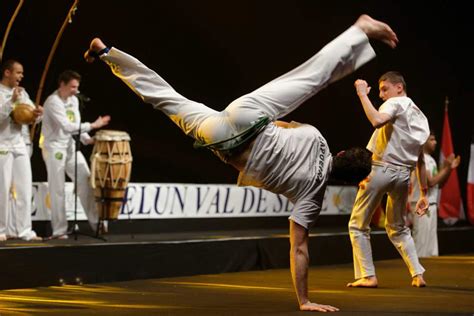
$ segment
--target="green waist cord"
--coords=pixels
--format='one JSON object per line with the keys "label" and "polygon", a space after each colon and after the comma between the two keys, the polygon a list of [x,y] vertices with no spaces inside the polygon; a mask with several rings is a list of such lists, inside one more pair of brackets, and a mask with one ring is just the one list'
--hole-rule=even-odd
{"label": "green waist cord", "polygon": [[258,121],[248,128],[244,130],[240,133],[236,135],[226,139],[216,142],[208,144],[197,140],[194,143],[193,147],[196,149],[205,148],[218,151],[224,151],[228,152],[233,150],[237,148],[245,143],[260,132],[266,125],[270,123],[270,117],[261,117]]}

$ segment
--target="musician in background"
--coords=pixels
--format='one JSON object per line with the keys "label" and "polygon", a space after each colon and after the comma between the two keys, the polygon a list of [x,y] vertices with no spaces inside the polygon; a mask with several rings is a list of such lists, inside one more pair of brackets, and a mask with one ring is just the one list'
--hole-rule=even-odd
{"label": "musician in background", "polygon": [[[30,113],[33,122],[40,122],[43,110],[41,106],[35,107],[28,94],[20,85],[24,76],[22,64],[15,60],[7,60],[2,64],[0,86],[0,241],[4,241],[8,238],[20,238],[24,240],[41,240],[32,229],[31,217],[32,185],[32,177],[30,155],[22,135],[22,129],[27,125],[19,123],[12,118],[17,108],[26,107],[25,111]],[[11,190],[14,182],[16,190]]]}
{"label": "musician in background", "polygon": [[436,149],[437,142],[435,134],[431,131],[428,139],[423,147],[423,151],[427,176],[427,181],[428,189],[427,193],[429,205],[427,216],[416,216],[415,209],[416,199],[418,199],[420,194],[419,185],[414,171],[412,172],[411,181],[411,190],[409,198],[409,206],[411,211],[410,215],[412,223],[412,234],[415,244],[417,255],[421,258],[435,256],[439,255],[437,230],[438,212],[438,202],[439,188],[443,187],[450,175],[452,171],[458,167],[460,163],[460,156],[450,155],[444,160],[440,170],[438,170],[438,166],[435,160],[432,156]]}
{"label": "musician in background", "polygon": [[[73,135],[79,137],[82,144],[89,145],[94,143],[94,139],[89,136],[88,132],[94,129],[98,129],[109,124],[110,116],[100,116],[92,123],[87,122],[81,123],[79,107],[79,101],[77,96],[81,78],[80,74],[71,70],[66,70],[59,76],[58,89],[47,98],[44,104],[44,115],[42,127],[42,133],[44,141],[41,147],[44,161],[46,165],[48,177],[48,185],[51,203],[52,238],[67,239],[68,226],[65,207],[65,174],[74,181],[76,144]],[[77,151],[77,192],[91,226],[95,232],[98,227],[98,214],[95,203],[93,191],[89,183],[90,171],[87,162],[82,153]]]}

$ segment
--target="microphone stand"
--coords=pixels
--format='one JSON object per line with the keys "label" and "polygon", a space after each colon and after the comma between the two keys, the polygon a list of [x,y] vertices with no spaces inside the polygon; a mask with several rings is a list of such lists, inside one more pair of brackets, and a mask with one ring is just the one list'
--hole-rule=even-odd
{"label": "microphone stand", "polygon": [[86,236],[97,239],[105,241],[107,240],[99,235],[100,223],[100,219],[98,223],[96,234],[92,235],[87,234],[80,232],[77,219],[77,204],[78,200],[77,187],[77,177],[78,173],[77,171],[78,165],[77,161],[78,153],[80,150],[81,143],[80,139],[81,131],[81,118],[82,120],[81,110],[84,106],[84,100],[79,97],[78,99],[79,103],[78,110],[80,120],[79,118],[78,134],[72,136],[75,141],[75,149],[74,154],[75,158],[74,163],[74,218],[73,225],[72,234],[74,234],[74,240],[77,241],[77,236],[80,235]]}

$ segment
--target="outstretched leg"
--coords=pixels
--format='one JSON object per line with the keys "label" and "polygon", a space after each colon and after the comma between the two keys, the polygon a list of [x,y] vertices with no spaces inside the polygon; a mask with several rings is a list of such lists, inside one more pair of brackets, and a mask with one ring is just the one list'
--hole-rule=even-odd
{"label": "outstretched leg", "polygon": [[[146,102],[153,104],[155,108],[162,110],[168,116],[187,134],[204,143],[211,143],[224,140],[239,133],[253,125],[253,123],[266,116],[273,120],[280,118],[294,110],[305,101],[332,82],[337,80],[350,73],[373,58],[375,54],[368,41],[369,38],[380,40],[395,48],[398,39],[395,34],[387,24],[363,15],[358,19],[354,25],[326,46],[318,53],[302,65],[256,90],[234,101],[221,113],[208,108],[202,104],[191,101],[178,94],[167,82],[133,57],[113,48],[101,58],[109,64],[115,75],[121,79]],[[105,49],[106,45],[96,38],[92,42],[84,57],[90,62],[94,60],[99,52]]]}
{"label": "outstretched leg", "polygon": [[362,15],[353,26],[333,40],[307,61],[298,67],[248,94],[241,97],[230,104],[225,110],[233,120],[233,124],[242,129],[251,121],[263,116],[267,116],[274,120],[281,118],[294,110],[325,87],[351,73],[375,57],[375,53],[369,43],[370,38],[380,40],[395,48],[397,41],[396,35],[387,24],[373,19],[366,15]]}
{"label": "outstretched leg", "polygon": [[222,125],[226,125],[225,118],[222,118],[222,114],[200,103],[188,99],[177,92],[160,76],[137,59],[115,48],[108,49],[104,43],[98,38],[92,40],[89,48],[84,55],[86,61],[92,62],[100,52],[103,52],[100,58],[108,64],[115,76],[121,79],[126,85],[146,102],[152,104],[155,108],[160,110],[164,113],[177,125],[182,129],[185,134],[203,142],[213,142],[217,140],[209,138],[216,137],[220,140],[224,139],[230,136],[230,132],[226,127],[222,128],[223,135],[214,132],[208,135],[206,130],[201,128],[201,124],[208,119],[215,121],[214,125],[218,126]]}

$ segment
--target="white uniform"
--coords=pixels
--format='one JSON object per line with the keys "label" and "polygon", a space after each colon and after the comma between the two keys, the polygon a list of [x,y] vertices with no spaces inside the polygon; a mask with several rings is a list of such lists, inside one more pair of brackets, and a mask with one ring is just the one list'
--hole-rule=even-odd
{"label": "white uniform", "polygon": [[291,128],[280,128],[271,123],[257,136],[244,171],[239,175],[238,186],[250,185],[263,188],[274,193],[284,195],[295,205],[290,219],[307,229],[314,225],[322,206],[327,181],[330,172],[332,157],[326,141],[318,130],[310,125],[291,122]]}
{"label": "white uniform", "polygon": [[[0,236],[3,238],[8,236],[21,238],[25,240],[29,240],[36,237],[36,233],[32,230],[31,215],[32,185],[32,176],[30,159],[30,155],[22,135],[22,126],[16,123],[11,119],[10,115],[15,105],[22,103],[34,106],[26,91],[24,89],[15,104],[11,102],[14,89],[0,84]],[[15,198],[11,197],[11,189],[13,182],[15,185]]]}
{"label": "white uniform", "polygon": [[[429,206],[428,213],[424,216],[417,216],[415,213],[412,218],[412,222],[413,226],[412,230],[412,234],[415,244],[418,256],[423,257],[438,256],[439,254],[438,248],[437,227],[437,220],[438,200],[439,190],[438,185],[428,188],[428,196]],[[427,173],[432,177],[436,176],[438,169],[435,159],[430,155],[424,153],[424,157]],[[412,193],[410,197],[410,206],[413,211],[419,198],[419,185],[417,180],[412,178]]]}
{"label": "white uniform", "polygon": [[373,154],[372,170],[368,178],[360,183],[358,192],[349,223],[349,231],[352,244],[355,278],[357,279],[376,275],[373,262],[370,241],[370,221],[384,194],[388,193],[385,228],[389,237],[407,265],[411,276],[422,274],[425,270],[419,262],[410,230],[405,224],[406,216],[406,207],[408,199],[408,187],[410,179],[410,173],[417,163],[420,152],[429,135],[429,128],[427,119],[410,98],[405,96],[391,98],[384,102],[378,112],[388,114],[392,119],[381,128],[375,130],[367,147]]}
{"label": "white uniform", "polygon": [[[352,26],[348,30],[326,45],[323,49],[300,66],[254,91],[235,100],[222,111],[218,112],[202,104],[187,99],[178,93],[163,79],[132,56],[113,48],[100,58],[108,63],[115,75],[121,79],[146,102],[150,103],[171,118],[186,134],[203,143],[215,143],[236,136],[266,116],[273,121],[288,114],[329,84],[352,72],[375,56],[375,52],[370,45],[366,34],[356,26]],[[239,178],[239,185],[255,185],[285,196],[295,203],[295,209],[290,218],[305,228],[309,228],[315,221],[321,208],[328,174],[330,170],[331,156],[326,142],[317,129],[309,125],[293,123],[293,128],[285,129],[270,123],[258,135],[244,171]],[[219,152],[214,151],[224,162],[227,158]]]}
{"label": "white uniform", "polygon": [[[16,219],[16,188],[14,182],[13,185],[9,200],[10,205],[9,210],[7,230],[7,236],[10,238],[17,238]],[[31,160],[33,151],[33,147],[31,141],[30,133],[30,129],[28,125],[22,125],[22,136],[25,143],[27,152]]]}
{"label": "white uniform", "polygon": [[22,125],[22,136],[24,140],[27,150],[28,153],[31,159],[33,152],[33,148],[31,140],[30,129],[28,125]]}
{"label": "white uniform", "polygon": [[[48,186],[51,203],[51,220],[53,236],[60,236],[66,234],[68,227],[65,208],[65,173],[74,181],[75,155],[75,141],[72,136],[79,133],[79,127],[81,132],[80,139],[85,144],[90,137],[87,133],[91,130],[90,123],[81,123],[80,113],[78,107],[78,100],[76,96],[68,97],[65,101],[60,97],[56,91],[47,98],[44,104],[44,109],[42,129],[44,140],[42,151],[43,157],[47,168],[48,178]],[[92,228],[96,231],[98,220],[98,214],[96,209],[93,191],[89,183],[90,170],[86,161],[82,153],[78,150],[77,155],[77,192]]]}

